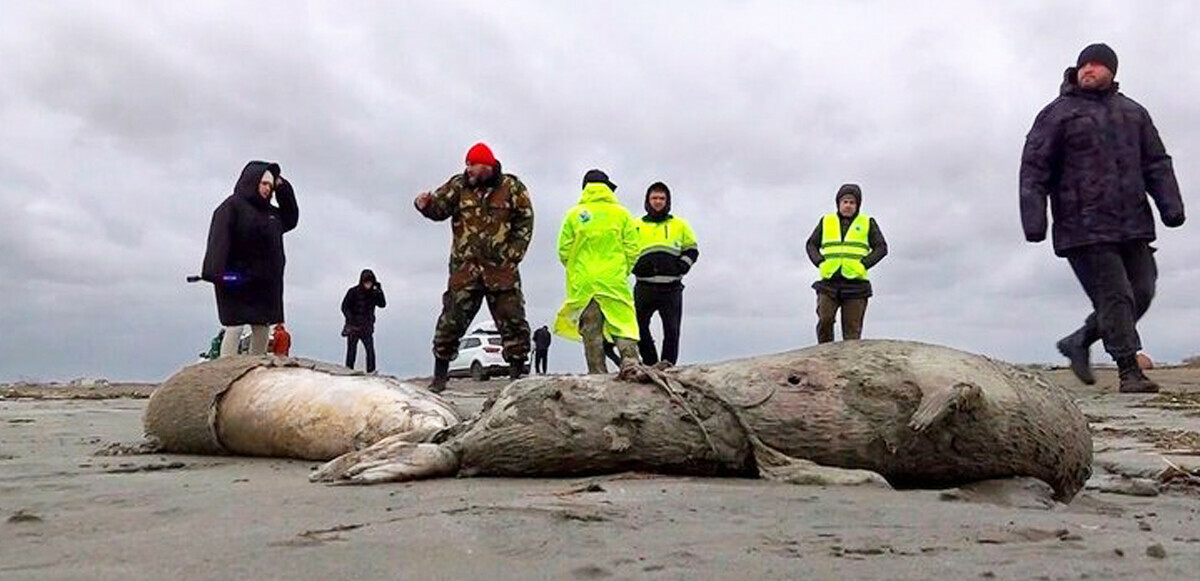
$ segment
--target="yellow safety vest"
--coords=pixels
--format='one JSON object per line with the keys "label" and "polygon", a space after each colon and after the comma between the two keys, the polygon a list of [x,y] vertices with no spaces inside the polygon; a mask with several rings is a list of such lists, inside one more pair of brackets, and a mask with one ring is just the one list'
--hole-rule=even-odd
{"label": "yellow safety vest", "polygon": [[825,280],[832,278],[840,269],[842,277],[852,280],[868,280],[868,273],[861,261],[871,250],[868,240],[870,223],[870,217],[861,213],[853,220],[843,240],[841,232],[840,219],[836,212],[824,216],[822,226],[822,236],[821,253],[824,259],[819,266],[820,276]]}

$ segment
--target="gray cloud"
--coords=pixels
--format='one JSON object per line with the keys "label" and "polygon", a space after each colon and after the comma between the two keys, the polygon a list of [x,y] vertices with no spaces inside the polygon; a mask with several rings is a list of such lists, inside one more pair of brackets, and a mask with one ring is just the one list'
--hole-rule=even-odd
{"label": "gray cloud", "polygon": [[[688,283],[682,354],[687,361],[712,360],[796,347],[813,342],[813,277],[802,245],[842,182],[858,181],[893,250],[876,271],[866,334],[940,342],[1014,360],[1055,361],[1053,342],[1086,316],[1087,303],[1064,262],[1043,245],[1024,244],[1017,215],[1016,182],[1021,144],[1036,112],[1055,95],[1062,70],[1086,43],[1105,39],[1120,53],[1122,88],[1151,111],[1172,154],[1186,199],[1194,188],[1189,161],[1200,145],[1190,114],[1196,81],[1179,63],[1200,51],[1188,27],[1198,13],[1189,3],[1143,6],[1093,1],[1084,12],[1060,4],[966,2],[926,8],[871,1],[809,6],[783,2],[459,3],[207,3],[187,5],[122,2],[7,2],[0,24],[0,79],[0,114],[8,146],[0,154],[0,327],[0,380],[88,375],[143,379],[163,378],[204,348],[217,326],[210,288],[181,282],[200,265],[209,217],[249,158],[278,160],[299,191],[301,226],[288,236],[287,313],[297,353],[334,361],[342,357],[338,301],[363,267],[375,268],[390,296],[377,330],[382,369],[402,375],[428,372],[430,338],[444,284],[450,227],[426,221],[411,210],[411,198],[459,171],[466,147],[483,139],[531,189],[537,213],[535,238],[523,270],[531,323],[548,323],[562,297],[562,270],[553,251],[560,218],[577,197],[580,175],[591,166],[608,170],[627,206],[638,212],[646,184],[662,178],[676,191],[675,210],[693,221],[703,254]],[[1192,225],[1160,231],[1160,289],[1141,332],[1150,353],[1175,360],[1197,352],[1190,324],[1199,314],[1187,291],[1200,284],[1200,269],[1188,259],[1200,236]],[[579,350],[560,340],[552,352],[551,368],[581,370]]]}

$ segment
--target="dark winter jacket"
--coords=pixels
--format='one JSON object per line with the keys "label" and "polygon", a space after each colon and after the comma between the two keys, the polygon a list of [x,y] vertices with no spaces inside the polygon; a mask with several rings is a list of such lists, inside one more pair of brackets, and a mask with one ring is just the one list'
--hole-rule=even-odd
{"label": "dark winter jacket", "polygon": [[548,349],[551,343],[552,338],[550,332],[546,326],[544,326],[537,329],[533,334],[533,342],[536,350],[544,351]]}
{"label": "dark winter jacket", "polygon": [[213,213],[201,278],[214,284],[220,322],[224,325],[257,324],[272,324],[284,321],[283,298],[283,284],[285,261],[283,234],[295,228],[298,222],[298,209],[292,185],[284,179],[277,187],[274,194],[278,208],[258,194],[258,185],[264,172],[269,169],[275,177],[280,177],[279,164],[253,160],[245,166],[231,195],[220,204]]}
{"label": "dark winter jacket", "polygon": [[1146,109],[1119,92],[1116,82],[1106,91],[1085,91],[1077,85],[1075,68],[1067,68],[1059,96],[1040,112],[1026,138],[1020,170],[1020,206],[1025,238],[1034,243],[1045,239],[1047,228],[1047,198],[1053,218],[1053,242],[1056,255],[1065,255],[1070,249],[1096,244],[1155,239],[1154,219],[1146,194],[1154,199],[1164,224],[1173,228],[1184,223],[1184,207],[1170,158]]}
{"label": "dark winter jacket", "polygon": [[[373,271],[365,268],[360,275],[360,283],[348,289],[341,305],[341,310],[345,318],[345,334],[361,337],[372,336],[376,319],[375,308],[386,308],[386,300],[382,287],[375,278]],[[364,286],[368,280],[374,285],[370,290]]]}
{"label": "dark winter jacket", "polygon": [[[828,280],[824,279],[814,282],[812,286],[816,291],[842,299],[867,298],[872,297],[872,288],[869,280],[852,280],[844,278],[839,271]],[[868,243],[872,250],[860,261],[866,269],[870,269],[885,257],[888,252],[887,242],[873,216],[869,221]],[[806,252],[812,263],[819,268],[824,258],[821,252],[823,233],[823,220],[819,220],[813,232],[806,243]],[[841,233],[843,238],[857,214],[848,218],[839,214]],[[857,197],[861,200],[861,192]]]}

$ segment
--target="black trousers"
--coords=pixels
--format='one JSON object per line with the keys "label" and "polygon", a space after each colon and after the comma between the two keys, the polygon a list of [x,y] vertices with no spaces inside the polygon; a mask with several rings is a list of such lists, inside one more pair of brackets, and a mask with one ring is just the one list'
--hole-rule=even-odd
{"label": "black trousers", "polygon": [[1097,244],[1070,251],[1067,257],[1076,277],[1092,302],[1093,311],[1086,319],[1083,326],[1073,334],[1086,347],[1101,339],[1106,352],[1115,359],[1136,354],[1142,347],[1135,323],[1147,312],[1154,295],[1157,277],[1157,267],[1153,255],[1154,250],[1145,240],[1115,244]]}
{"label": "black trousers", "polygon": [[535,372],[543,375],[547,373],[548,349],[543,349],[537,348],[535,351],[534,363],[535,367]]}
{"label": "black trousers", "polygon": [[634,299],[640,337],[638,346],[643,365],[653,365],[660,360],[650,328],[651,317],[657,312],[660,316],[663,332],[661,359],[675,365],[678,361],[679,342],[683,300],[682,301],[683,285],[678,283],[666,285],[638,282],[634,290]]}
{"label": "black trousers", "polygon": [[373,335],[359,336],[354,334],[347,336],[347,346],[345,366],[353,370],[356,361],[357,349],[357,342],[361,340],[366,354],[366,371],[369,373],[375,371],[376,367],[376,355],[373,340]]}

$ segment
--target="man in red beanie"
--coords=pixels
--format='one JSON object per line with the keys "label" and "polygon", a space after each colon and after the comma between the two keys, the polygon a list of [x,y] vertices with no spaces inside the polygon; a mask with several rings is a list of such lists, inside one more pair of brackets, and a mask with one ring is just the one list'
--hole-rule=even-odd
{"label": "man in red beanie", "polygon": [[434,221],[451,219],[453,236],[449,264],[449,281],[442,300],[443,308],[434,333],[433,348],[435,363],[430,391],[441,392],[446,386],[450,362],[457,357],[459,342],[485,299],[503,340],[503,357],[510,365],[510,377],[515,379],[524,371],[530,347],[530,331],[525,315],[519,268],[532,237],[534,214],[527,188],[515,175],[502,173],[501,165],[487,145],[478,142],[467,151],[465,170],[451,178],[435,191],[420,193],[413,204],[421,214]]}
{"label": "man in red beanie", "polygon": [[1120,392],[1158,392],[1158,386],[1143,374],[1135,358],[1142,345],[1135,324],[1147,310],[1155,292],[1157,268],[1150,243],[1155,240],[1155,219],[1148,200],[1152,198],[1166,227],[1180,227],[1185,221],[1184,207],[1171,160],[1146,109],[1120,92],[1114,79],[1118,63],[1116,52],[1103,43],[1085,46],[1074,67],[1066,68],[1059,96],[1039,113],[1025,141],[1020,170],[1020,209],[1025,237],[1030,243],[1045,240],[1048,228],[1047,205],[1053,218],[1052,238],[1055,254],[1066,258],[1094,307],[1083,326],[1057,343],[1058,350],[1069,359],[1073,373],[1085,384],[1096,382],[1090,364],[1090,346],[1099,339],[1118,365]]}

